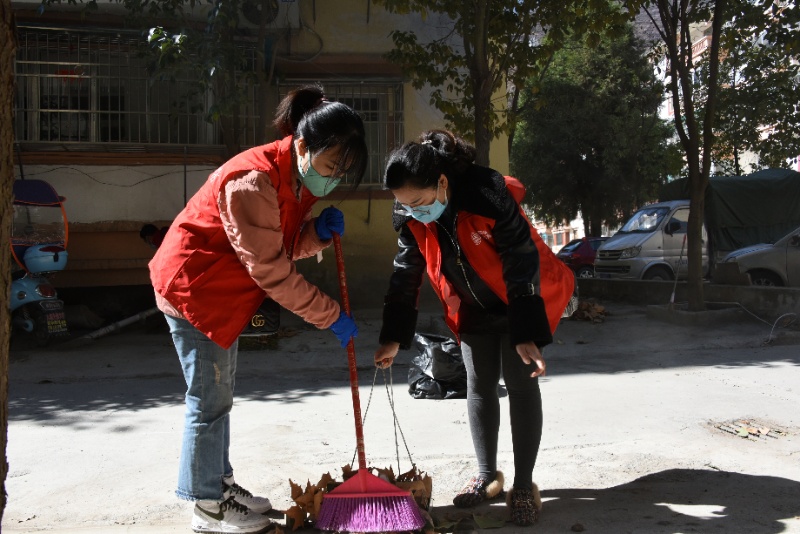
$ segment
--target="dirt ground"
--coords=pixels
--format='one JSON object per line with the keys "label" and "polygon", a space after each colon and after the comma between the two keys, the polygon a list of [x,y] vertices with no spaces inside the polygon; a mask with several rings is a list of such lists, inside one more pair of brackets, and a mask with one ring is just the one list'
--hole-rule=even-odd
{"label": "dirt ground", "polygon": [[[604,301],[607,313],[600,322],[564,320],[556,333],[556,342],[545,350],[549,374],[541,381],[545,419],[543,439],[534,475],[545,505],[539,524],[526,530],[512,526],[501,498],[466,513],[451,506],[451,499],[475,469],[464,399],[413,399],[408,393],[407,377],[414,354],[406,350],[393,367],[389,386],[371,364],[380,325],[379,310],[355,310],[361,333],[356,341],[362,409],[366,408],[366,455],[371,466],[408,470],[412,462],[433,479],[432,514],[443,531],[497,530],[499,534],[512,532],[671,533],[687,532],[766,533],[800,532],[800,335],[797,318],[787,317],[778,325],[743,312],[706,325],[672,323],[649,316],[646,307]],[[11,348],[7,504],[2,523],[2,532],[153,533],[189,532],[190,505],[174,497],[183,413],[183,384],[177,357],[159,316],[78,347],[51,346],[42,350],[18,340]],[[284,318],[285,336],[269,345],[254,344],[240,352],[236,400],[232,415],[232,459],[238,483],[270,498],[278,511],[291,506],[289,481],[316,482],[325,471],[339,477],[341,467],[353,460],[355,441],[345,353],[330,332],[313,330],[293,318]],[[499,468],[511,474],[513,464],[507,418],[507,397],[502,396]],[[438,309],[421,313],[419,331],[441,331]],[[395,437],[390,399],[402,431]]]}

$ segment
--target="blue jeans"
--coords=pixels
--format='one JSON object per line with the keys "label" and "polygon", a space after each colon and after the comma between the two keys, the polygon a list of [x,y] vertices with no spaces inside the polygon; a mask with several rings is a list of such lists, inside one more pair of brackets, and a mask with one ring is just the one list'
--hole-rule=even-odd
{"label": "blue jeans", "polygon": [[229,459],[230,431],[230,412],[232,407],[238,346],[238,340],[228,349],[223,349],[185,320],[165,315],[167,320],[182,367],[187,387],[185,398],[186,408],[176,496],[186,500],[221,500],[223,496],[222,477],[234,474]]}

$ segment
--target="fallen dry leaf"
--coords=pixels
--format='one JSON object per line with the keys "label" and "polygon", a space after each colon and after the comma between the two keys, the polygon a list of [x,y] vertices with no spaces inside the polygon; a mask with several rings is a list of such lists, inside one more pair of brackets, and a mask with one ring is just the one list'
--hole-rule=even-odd
{"label": "fallen dry leaf", "polygon": [[295,505],[288,509],[283,512],[286,517],[286,526],[293,531],[304,527],[305,523],[306,516],[306,512],[300,507]]}
{"label": "fallen dry leaf", "polygon": [[329,472],[323,475],[320,480],[316,485],[317,489],[322,490],[326,490],[331,483],[335,481]]}
{"label": "fallen dry leaf", "polygon": [[391,466],[387,469],[383,469],[379,468],[372,469],[375,471],[375,475],[382,479],[386,481],[394,484],[396,480],[392,467]]}
{"label": "fallen dry leaf", "polygon": [[600,322],[604,321],[606,315],[606,311],[605,307],[599,304],[593,299],[587,299],[579,302],[578,307],[571,317],[574,320],[582,320],[594,322]]}
{"label": "fallen dry leaf", "polygon": [[289,482],[291,490],[290,495],[293,500],[302,495],[303,493],[301,486],[295,483],[290,479],[289,478]]}

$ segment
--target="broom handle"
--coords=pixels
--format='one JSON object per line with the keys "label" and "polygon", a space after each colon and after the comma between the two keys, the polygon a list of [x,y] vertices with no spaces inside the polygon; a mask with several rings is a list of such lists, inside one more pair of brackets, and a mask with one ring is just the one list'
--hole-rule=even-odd
{"label": "broom handle", "polygon": [[[353,338],[351,337],[347,345],[349,372],[355,424],[359,470],[366,473],[366,465],[363,430],[362,418],[358,385],[356,357]],[[347,289],[344,265],[344,261],[341,244],[340,234],[333,232],[333,240],[343,309],[347,315],[350,315],[350,304]]]}

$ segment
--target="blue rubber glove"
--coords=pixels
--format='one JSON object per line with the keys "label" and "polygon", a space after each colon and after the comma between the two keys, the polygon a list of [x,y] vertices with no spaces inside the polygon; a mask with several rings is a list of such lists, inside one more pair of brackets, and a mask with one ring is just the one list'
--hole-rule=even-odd
{"label": "blue rubber glove", "polygon": [[331,239],[334,232],[342,236],[344,233],[344,214],[338,209],[331,206],[322,210],[315,222],[315,229],[320,239],[327,241]]}
{"label": "blue rubber glove", "polygon": [[351,337],[357,337],[358,333],[358,329],[354,320],[343,311],[341,311],[339,317],[330,327],[330,328],[339,340],[343,349],[348,346],[348,344]]}

